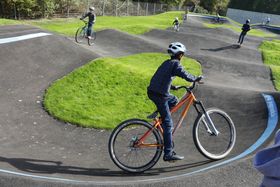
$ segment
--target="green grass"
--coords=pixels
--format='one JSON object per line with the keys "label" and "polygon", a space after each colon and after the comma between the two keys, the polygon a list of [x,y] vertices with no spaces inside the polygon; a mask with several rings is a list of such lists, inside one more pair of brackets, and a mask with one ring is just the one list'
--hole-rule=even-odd
{"label": "green grass", "polygon": [[[229,24],[216,24],[204,23],[204,26],[210,28],[225,28],[230,29],[236,32],[241,32],[241,29],[242,25],[238,23],[236,24],[240,25],[240,27],[238,26],[233,25]],[[278,35],[270,33],[262,31],[263,30],[257,29],[251,29],[248,33],[248,35],[252,36],[261,37],[275,37]]]}
{"label": "green grass", "polygon": [[[146,89],[153,74],[161,63],[170,56],[159,53],[144,53],[118,58],[103,58],[95,60],[81,67],[64,77],[56,81],[47,89],[44,100],[44,106],[50,114],[61,120],[82,126],[87,127],[110,129],[114,128],[120,122],[129,118],[140,118],[145,119],[146,115],[152,112],[156,108],[148,98],[146,93]],[[201,75],[201,68],[199,63],[192,59],[184,58],[182,63],[190,73],[197,75]],[[174,80],[174,85],[183,85],[187,82],[179,77]]]}
{"label": "green grass", "polygon": [[[106,29],[114,29],[126,32],[132,34],[142,34],[149,31],[153,29],[165,29],[172,26],[172,23],[175,17],[182,17],[182,11],[171,11],[173,12],[168,12],[156,15],[150,16],[130,16],[124,17],[102,16],[98,16],[96,23],[94,26],[94,30],[98,31]],[[45,19],[33,21],[27,21],[27,23],[37,26],[41,27],[41,28],[70,36],[74,36],[77,28],[83,25],[83,22],[78,19],[79,18],[74,19],[73,17],[68,19],[53,19],[49,20]]]}
{"label": "green grass", "polygon": [[0,19],[0,25],[12,25],[19,24],[23,24],[23,22],[15,20],[7,19]]}
{"label": "green grass", "polygon": [[262,51],[262,55],[263,57],[264,63],[270,67],[272,72],[273,80],[276,90],[280,90],[280,40],[274,40],[270,41],[264,41],[261,45],[259,49]]}

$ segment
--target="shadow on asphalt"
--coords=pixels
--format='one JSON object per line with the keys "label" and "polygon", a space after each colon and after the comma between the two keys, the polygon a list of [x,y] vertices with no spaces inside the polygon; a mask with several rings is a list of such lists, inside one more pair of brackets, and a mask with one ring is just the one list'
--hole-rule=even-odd
{"label": "shadow on asphalt", "polygon": [[204,50],[216,52],[229,49],[236,49],[240,48],[240,46],[236,44],[232,44],[234,45],[231,45],[223,47],[210,49],[202,49],[200,50]]}
{"label": "shadow on asphalt", "polygon": [[204,160],[206,161],[202,161],[191,163],[189,163],[181,165],[175,165],[177,166],[172,165],[172,162],[169,167],[156,168],[149,170],[147,173],[149,172],[151,174],[156,173],[158,174],[167,172],[171,172],[183,170],[194,168],[205,165],[206,164],[208,164],[215,161],[208,160]]}
{"label": "shadow on asphalt", "polygon": [[185,164],[181,165],[177,165],[175,166],[171,164],[167,167],[157,168],[152,169],[144,173],[134,174],[125,172],[120,170],[118,171],[111,171],[110,169],[102,168],[87,168],[72,166],[64,166],[61,161],[52,161],[35,159],[17,158],[10,158],[0,157],[0,161],[8,163],[13,166],[19,170],[26,172],[32,173],[47,174],[53,174],[57,173],[62,174],[81,175],[94,176],[114,177],[114,176],[118,177],[141,176],[155,176],[161,174],[161,173],[177,171],[188,169],[195,167],[197,167],[213,162],[209,160],[192,163]]}

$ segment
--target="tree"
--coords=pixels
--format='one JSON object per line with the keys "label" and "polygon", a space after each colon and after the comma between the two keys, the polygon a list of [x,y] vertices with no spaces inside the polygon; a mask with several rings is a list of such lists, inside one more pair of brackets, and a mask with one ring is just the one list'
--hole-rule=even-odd
{"label": "tree", "polygon": [[12,0],[11,3],[13,4],[14,8],[14,15],[15,19],[21,19],[21,17],[30,17],[32,15],[32,11],[33,9],[36,5],[35,0]]}
{"label": "tree", "polygon": [[229,0],[216,0],[216,2],[214,6],[214,10],[213,11],[220,14],[225,15],[226,13],[227,8],[229,3]]}
{"label": "tree", "polygon": [[218,13],[225,12],[225,10],[226,10],[229,3],[229,0],[200,0],[200,6],[201,6],[207,10],[212,13]]}
{"label": "tree", "polygon": [[39,11],[40,17],[51,17],[49,16],[53,15],[54,12],[56,7],[55,4],[54,0],[37,0],[37,6]]}
{"label": "tree", "polygon": [[276,14],[280,15],[280,1],[278,0],[231,0],[229,4],[230,9],[231,8],[245,10],[259,12],[263,12],[267,13]]}

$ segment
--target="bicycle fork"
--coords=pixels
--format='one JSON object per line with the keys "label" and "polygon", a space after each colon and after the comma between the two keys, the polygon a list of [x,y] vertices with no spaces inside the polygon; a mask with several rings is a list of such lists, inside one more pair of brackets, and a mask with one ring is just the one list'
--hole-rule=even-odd
{"label": "bicycle fork", "polygon": [[212,135],[218,136],[219,132],[220,133],[216,128],[212,120],[207,112],[204,107],[201,101],[195,101],[194,104],[194,106],[196,110],[198,113],[199,114],[203,113],[202,117],[202,121],[208,133]]}

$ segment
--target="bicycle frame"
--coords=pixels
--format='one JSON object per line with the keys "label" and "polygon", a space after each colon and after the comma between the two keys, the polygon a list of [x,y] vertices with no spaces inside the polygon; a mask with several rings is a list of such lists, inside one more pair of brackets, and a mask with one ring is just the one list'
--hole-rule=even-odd
{"label": "bicycle frame", "polygon": [[[215,127],[211,119],[207,113],[201,101],[198,101],[195,96],[191,90],[187,89],[187,91],[184,95],[180,100],[178,104],[172,108],[170,112],[172,114],[176,112],[185,104],[187,104],[186,105],[181,113],[179,120],[175,126],[172,133],[173,137],[178,128],[181,127],[183,121],[187,114],[189,110],[191,105],[195,105],[194,106],[198,114],[204,114],[206,120],[202,120],[208,133],[212,134],[216,136],[220,133],[219,132]],[[154,129],[158,130],[161,134],[163,137],[163,130],[161,124],[161,119],[159,118],[155,118],[153,123],[153,127],[152,129],[147,131],[134,145],[137,147],[161,147],[164,145],[150,144],[145,144],[144,141],[150,134]]]}

